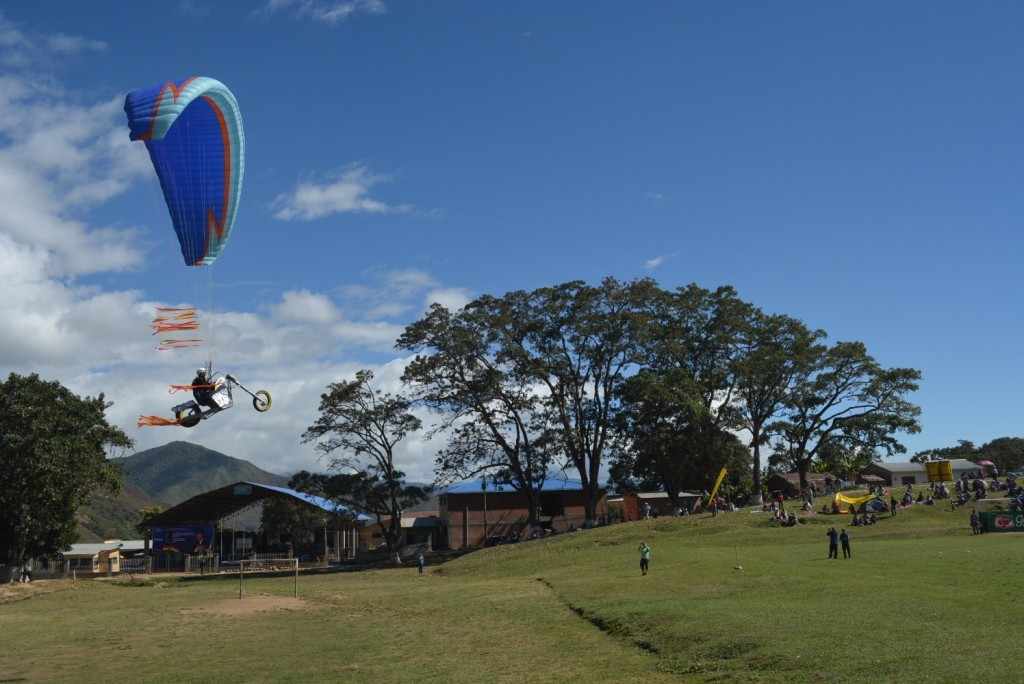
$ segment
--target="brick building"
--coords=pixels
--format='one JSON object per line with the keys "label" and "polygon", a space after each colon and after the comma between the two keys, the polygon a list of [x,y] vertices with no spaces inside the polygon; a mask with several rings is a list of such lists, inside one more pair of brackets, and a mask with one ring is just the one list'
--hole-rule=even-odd
{"label": "brick building", "polygon": [[[521,539],[528,537],[526,528],[528,509],[526,496],[506,484],[496,484],[491,481],[471,480],[450,485],[439,497],[439,515],[445,526],[448,547],[452,549],[484,545],[517,536]],[[585,520],[585,497],[580,481],[552,477],[546,480],[540,493],[539,525],[560,533],[582,527]],[[607,518],[607,503],[604,489],[600,492],[596,515]]]}

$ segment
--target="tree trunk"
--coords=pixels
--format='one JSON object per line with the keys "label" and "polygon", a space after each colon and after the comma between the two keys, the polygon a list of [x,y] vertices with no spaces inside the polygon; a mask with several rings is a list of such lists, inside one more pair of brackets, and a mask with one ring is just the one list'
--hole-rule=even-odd
{"label": "tree trunk", "polygon": [[599,485],[595,482],[590,482],[585,487],[585,496],[584,507],[585,519],[583,525],[583,529],[589,529],[595,526],[597,504],[600,490]]}
{"label": "tree trunk", "polygon": [[751,444],[753,449],[752,460],[753,458],[752,487],[753,491],[752,493],[751,504],[755,505],[759,505],[763,503],[762,492],[760,446],[760,430],[754,430],[752,433],[752,439]]}
{"label": "tree trunk", "polygon": [[798,468],[801,490],[806,490],[808,486],[807,474],[810,466],[810,459],[800,459],[798,463]]}

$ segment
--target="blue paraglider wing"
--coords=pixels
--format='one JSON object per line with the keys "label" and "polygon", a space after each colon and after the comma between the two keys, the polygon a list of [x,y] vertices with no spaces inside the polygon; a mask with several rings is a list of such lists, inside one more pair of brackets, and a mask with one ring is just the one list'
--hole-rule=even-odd
{"label": "blue paraglider wing", "polygon": [[128,119],[131,140],[144,140],[159,179],[186,265],[211,265],[224,249],[236,218],[244,171],[244,136],[240,111],[235,97],[225,85],[212,78],[192,77],[184,80],[133,91],[127,95],[124,108]]}

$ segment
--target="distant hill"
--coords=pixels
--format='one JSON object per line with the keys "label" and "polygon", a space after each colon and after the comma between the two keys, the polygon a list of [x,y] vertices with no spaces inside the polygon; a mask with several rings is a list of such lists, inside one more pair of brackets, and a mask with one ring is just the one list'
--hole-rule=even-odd
{"label": "distant hill", "polygon": [[155,501],[165,506],[175,505],[200,493],[239,481],[249,481],[284,486],[289,478],[262,470],[253,464],[189,442],[175,441],[162,446],[142,451],[128,457],[113,460],[121,466],[127,484],[135,486]]}
{"label": "distant hill", "polygon": [[94,542],[112,538],[127,539],[136,539],[140,536],[135,527],[139,511],[144,508],[162,504],[155,501],[139,488],[125,481],[120,492],[115,498],[106,493],[98,495],[88,504],[79,509],[77,516],[78,520],[79,542]]}

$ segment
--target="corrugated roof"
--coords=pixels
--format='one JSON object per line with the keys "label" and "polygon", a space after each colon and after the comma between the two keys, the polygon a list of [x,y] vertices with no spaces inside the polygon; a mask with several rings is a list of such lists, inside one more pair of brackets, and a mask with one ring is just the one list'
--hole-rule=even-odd
{"label": "corrugated roof", "polygon": [[[582,491],[583,487],[580,481],[566,478],[559,476],[550,476],[546,479],[541,488],[541,492],[574,491]],[[483,492],[483,483],[481,479],[475,479],[452,484],[445,489],[443,493],[448,494],[474,494]],[[492,479],[486,479],[486,493],[512,493],[517,490],[509,484],[496,484]]]}
{"label": "corrugated roof", "polygon": [[102,543],[118,546],[124,551],[137,551],[145,549],[145,540],[133,540],[107,539]]}
{"label": "corrugated roof", "polygon": [[327,512],[342,515],[350,516],[362,522],[371,521],[371,517],[347,507],[324,498],[292,489],[271,485],[262,484],[250,482],[245,482],[248,484],[287,495],[319,508]]}
{"label": "corrugated roof", "polygon": [[147,527],[157,527],[218,521],[259,501],[274,496],[285,496],[327,512],[349,517],[362,524],[371,520],[369,516],[321,497],[283,487],[252,482],[242,481],[197,495],[153,517],[148,523]]}
{"label": "corrugated roof", "polygon": [[[641,500],[650,499],[668,499],[669,497],[668,493],[664,492],[640,492],[635,495]],[[699,498],[703,496],[700,494],[692,493],[684,491],[680,491],[677,495],[678,498]]]}
{"label": "corrugated roof", "polygon": [[64,557],[92,557],[103,551],[112,550],[119,547],[117,544],[103,543],[79,543],[77,544],[72,544],[70,549],[63,552]]}

